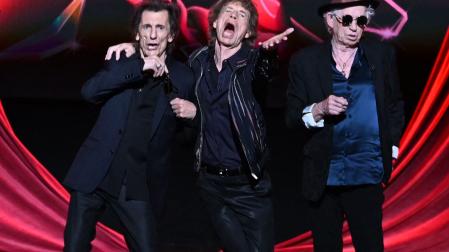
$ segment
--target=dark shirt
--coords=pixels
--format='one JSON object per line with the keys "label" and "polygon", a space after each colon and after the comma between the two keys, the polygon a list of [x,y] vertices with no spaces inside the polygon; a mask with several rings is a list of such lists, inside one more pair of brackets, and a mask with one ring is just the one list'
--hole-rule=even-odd
{"label": "dark shirt", "polygon": [[155,80],[150,76],[147,82],[144,86],[139,88],[133,97],[130,105],[128,117],[124,132],[119,132],[119,134],[124,134],[121,141],[118,149],[115,155],[110,168],[105,178],[100,185],[100,188],[114,196],[118,197],[122,183],[138,183],[143,188],[142,192],[145,194],[144,198],[148,199],[148,192],[146,184],[146,174],[148,151],[150,139],[150,132],[152,120],[156,105],[160,95],[162,86],[160,80]]}
{"label": "dark shirt", "polygon": [[244,49],[241,49],[231,57],[223,61],[222,69],[219,73],[214,60],[214,49],[210,48],[207,69],[205,73],[205,78],[202,78],[199,88],[199,96],[203,109],[204,144],[202,151],[203,163],[210,165],[232,169],[237,169],[241,167],[242,158],[242,154],[238,136],[232,121],[232,117],[229,104],[229,88],[234,67],[238,61],[245,57]]}
{"label": "dark shirt", "polygon": [[337,118],[334,126],[333,135],[333,146],[328,180],[326,184],[335,186],[348,185],[376,184],[381,182],[383,175],[383,169],[378,120],[374,85],[368,62],[360,47],[355,57],[351,70],[350,76],[346,79],[337,69],[334,60],[332,65],[333,79],[333,91],[336,96],[345,97],[349,104],[345,114]]}

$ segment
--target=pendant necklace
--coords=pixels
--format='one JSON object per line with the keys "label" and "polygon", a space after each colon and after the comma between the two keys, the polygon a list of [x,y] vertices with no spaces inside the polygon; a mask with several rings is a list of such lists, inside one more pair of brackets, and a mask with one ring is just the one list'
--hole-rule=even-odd
{"label": "pendant necklace", "polygon": [[357,51],[357,49],[355,49],[349,57],[344,61],[339,57],[336,55],[335,50],[332,50],[332,54],[334,58],[335,61],[340,68],[342,70],[340,71],[346,78],[346,70],[347,64],[354,56]]}

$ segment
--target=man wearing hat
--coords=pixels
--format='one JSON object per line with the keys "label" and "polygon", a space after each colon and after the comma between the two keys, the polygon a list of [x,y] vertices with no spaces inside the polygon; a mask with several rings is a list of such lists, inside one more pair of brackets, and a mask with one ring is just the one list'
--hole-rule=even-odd
{"label": "man wearing hat", "polygon": [[309,200],[313,219],[312,230],[315,251],[341,251],[343,246],[341,236],[344,216],[347,218],[354,246],[357,251],[383,251],[382,210],[383,197],[382,183],[388,182],[392,169],[392,158],[396,158],[402,129],[404,124],[403,107],[397,73],[393,48],[381,42],[362,39],[362,35],[378,4],[376,1],[333,0],[328,4],[321,6],[318,11],[332,37],[326,43],[303,49],[291,59],[289,73],[287,124],[292,127],[306,130],[306,140],[303,150],[303,177],[302,190],[305,198]]}

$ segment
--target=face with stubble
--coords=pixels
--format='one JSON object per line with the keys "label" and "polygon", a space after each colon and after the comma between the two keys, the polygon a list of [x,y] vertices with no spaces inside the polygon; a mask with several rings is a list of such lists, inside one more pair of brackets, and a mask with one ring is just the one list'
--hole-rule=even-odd
{"label": "face with stubble", "polygon": [[248,31],[249,21],[250,15],[249,11],[244,8],[239,2],[230,2],[223,7],[219,14],[217,18],[213,23],[213,27],[216,31],[218,43],[224,46],[229,48],[233,48],[237,47],[241,45],[244,38],[248,38],[250,35]]}
{"label": "face with stubble", "polygon": [[[333,41],[341,45],[349,47],[353,47],[357,45],[361,38],[366,25],[361,26],[357,24],[357,20],[356,19],[362,16],[366,16],[366,12],[367,8],[364,6],[356,6],[334,11],[333,13],[329,13],[326,20],[328,24],[332,31]],[[349,25],[345,26],[342,18],[348,15],[351,16],[353,20]]]}
{"label": "face with stubble", "polygon": [[174,38],[170,31],[169,18],[168,10],[163,10],[161,11],[145,11],[143,12],[136,36],[136,40],[138,41],[142,54],[146,57],[151,56],[155,56],[160,57],[166,54],[167,47],[169,43],[173,42]]}

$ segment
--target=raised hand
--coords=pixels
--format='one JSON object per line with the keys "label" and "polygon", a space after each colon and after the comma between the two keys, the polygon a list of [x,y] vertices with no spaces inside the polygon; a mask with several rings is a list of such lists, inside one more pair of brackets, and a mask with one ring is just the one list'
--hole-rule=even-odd
{"label": "raised hand", "polygon": [[258,45],[265,49],[270,49],[281,43],[282,41],[286,41],[288,39],[288,35],[292,33],[294,30],[294,28],[288,28],[283,32],[279,34],[274,36],[267,40],[263,42],[259,42]]}
{"label": "raised hand", "polygon": [[147,71],[152,70],[153,72],[153,77],[159,77],[163,75],[164,73],[168,73],[168,69],[165,63],[165,59],[160,58],[162,57],[154,56],[148,56],[146,57],[142,56],[142,58],[144,61],[143,71]]}
{"label": "raised hand", "polygon": [[133,43],[122,43],[110,47],[108,48],[107,53],[105,57],[105,60],[109,60],[111,59],[113,54],[115,53],[115,59],[118,60],[120,59],[120,55],[122,51],[126,51],[125,52],[126,57],[129,57],[135,53],[136,51],[135,47]]}

